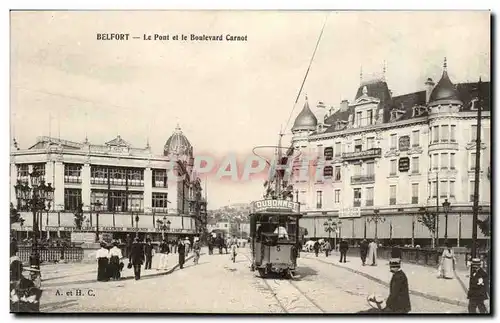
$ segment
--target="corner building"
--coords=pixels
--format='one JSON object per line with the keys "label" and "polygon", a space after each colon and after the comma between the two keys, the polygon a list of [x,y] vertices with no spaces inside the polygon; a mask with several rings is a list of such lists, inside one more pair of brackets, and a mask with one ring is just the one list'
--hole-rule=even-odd
{"label": "corner building", "polygon": [[[115,238],[123,238],[129,233],[139,232],[141,236],[148,234],[158,239],[161,231],[158,225],[158,220],[163,221],[165,215],[170,224],[169,237],[199,234],[206,231],[206,202],[202,197],[201,180],[192,172],[193,148],[178,126],[164,145],[164,156],[153,156],[149,144],[144,148],[135,148],[119,136],[104,144],[91,144],[86,140],[82,143],[47,137],[39,137],[36,144],[26,149],[19,149],[16,144],[12,149],[10,156],[10,190],[11,201],[25,220],[23,227],[15,222],[13,229],[26,232],[18,235],[23,238],[32,233],[33,214],[16,199],[15,188],[16,183],[30,183],[29,174],[36,169],[45,181],[55,188],[53,201],[49,210],[41,215],[40,228],[42,232],[42,238],[69,237],[72,231],[76,231],[74,212],[82,202],[85,219],[81,231],[96,232],[97,226],[100,233],[113,233]],[[175,175],[181,180],[176,180],[167,176]],[[98,211],[95,204],[101,204]],[[137,215],[140,221],[134,221]]]}
{"label": "corner building", "polygon": [[[324,174],[322,181],[311,176],[306,180],[301,181],[298,176],[291,177],[295,192],[305,215],[300,225],[308,229],[308,238],[328,237],[324,224],[328,218],[341,221],[337,236],[358,241],[364,238],[373,239],[375,235],[375,222],[369,221],[377,210],[384,221],[377,224],[377,235],[380,240],[409,244],[413,236],[415,244],[430,245],[430,231],[418,221],[421,207],[434,214],[438,208],[438,237],[443,241],[446,228],[445,214],[442,204],[446,198],[450,204],[447,227],[448,239],[453,245],[470,243],[472,235],[472,215],[477,126],[478,83],[453,84],[448,75],[445,61],[442,77],[436,85],[430,77],[426,82],[423,90],[393,97],[384,77],[361,82],[353,102],[343,101],[335,112],[329,111],[323,102],[318,103],[314,112],[310,109],[307,97],[303,109],[297,117],[292,128],[294,148],[316,160],[312,166],[294,165],[294,175],[303,167],[313,167],[311,174],[318,170]],[[482,101],[480,185],[479,200],[480,209],[479,220],[490,214],[490,82],[481,82]],[[486,238],[478,228],[478,239]]]}

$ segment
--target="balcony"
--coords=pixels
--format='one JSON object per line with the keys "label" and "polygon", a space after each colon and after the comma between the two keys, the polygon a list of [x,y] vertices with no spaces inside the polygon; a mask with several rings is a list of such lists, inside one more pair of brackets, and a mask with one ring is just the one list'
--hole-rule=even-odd
{"label": "balcony", "polygon": [[351,176],[351,184],[367,184],[374,183],[375,181],[375,175],[357,175],[355,176]]}
{"label": "balcony", "polygon": [[434,151],[445,150],[457,150],[459,149],[458,144],[457,142],[434,142],[429,145],[428,150],[429,153]]}
{"label": "balcony", "polygon": [[373,148],[366,150],[362,151],[345,153],[342,154],[342,158],[347,161],[355,161],[365,159],[370,159],[379,158],[382,156],[382,152],[381,148]]}
{"label": "balcony", "polygon": [[73,176],[67,176],[67,174],[64,178],[64,183],[77,184],[81,184],[82,182],[82,181],[81,177]]}

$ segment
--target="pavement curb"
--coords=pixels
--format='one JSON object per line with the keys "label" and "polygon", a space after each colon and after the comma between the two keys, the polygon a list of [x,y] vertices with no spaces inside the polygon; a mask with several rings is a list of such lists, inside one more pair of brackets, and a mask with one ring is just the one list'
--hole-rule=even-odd
{"label": "pavement curb", "polygon": [[[468,303],[463,301],[451,299],[444,297],[437,296],[417,291],[413,290],[410,290],[410,294],[422,297],[430,300],[437,301],[454,305],[462,306],[467,307]],[[340,268],[344,269],[364,277],[370,280],[380,284],[386,287],[390,287],[390,284],[380,279],[366,273],[347,267],[333,263],[325,261],[321,259],[312,258],[306,257],[309,259],[314,259],[321,262]],[[463,284],[460,279],[459,281],[462,285]]]}

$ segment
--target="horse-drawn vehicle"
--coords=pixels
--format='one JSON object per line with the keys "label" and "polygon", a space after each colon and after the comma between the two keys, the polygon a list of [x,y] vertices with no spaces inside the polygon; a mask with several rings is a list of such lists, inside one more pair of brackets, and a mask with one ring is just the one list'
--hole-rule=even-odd
{"label": "horse-drawn vehicle", "polygon": [[296,267],[300,241],[299,220],[301,217],[299,204],[288,200],[264,200],[253,202],[251,207],[250,222],[250,229],[252,256],[252,260],[251,271],[257,269],[261,277],[265,277],[272,273],[287,275],[289,277],[293,277]]}

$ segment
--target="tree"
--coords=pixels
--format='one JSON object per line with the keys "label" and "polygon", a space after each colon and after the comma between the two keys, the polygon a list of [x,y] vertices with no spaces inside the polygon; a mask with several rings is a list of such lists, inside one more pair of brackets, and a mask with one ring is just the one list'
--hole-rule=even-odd
{"label": "tree", "polygon": [[478,219],[478,226],[484,235],[489,237],[491,233],[490,230],[491,223],[490,216],[489,214],[484,221],[483,219],[482,221]]}
{"label": "tree", "polygon": [[74,221],[75,225],[78,230],[81,230],[83,223],[84,219],[83,210],[83,203],[79,203],[78,207],[74,211]]}
{"label": "tree", "polygon": [[10,223],[11,225],[18,222],[22,224],[21,225],[23,224],[25,220],[22,218],[20,214],[16,208],[14,208],[13,203],[10,203]]}
{"label": "tree", "polygon": [[436,232],[435,219],[436,221],[434,214],[428,213],[423,214],[425,215],[420,215],[418,218],[418,222],[424,225],[429,231],[431,236],[431,240],[432,248],[436,247],[435,246],[435,236]]}

